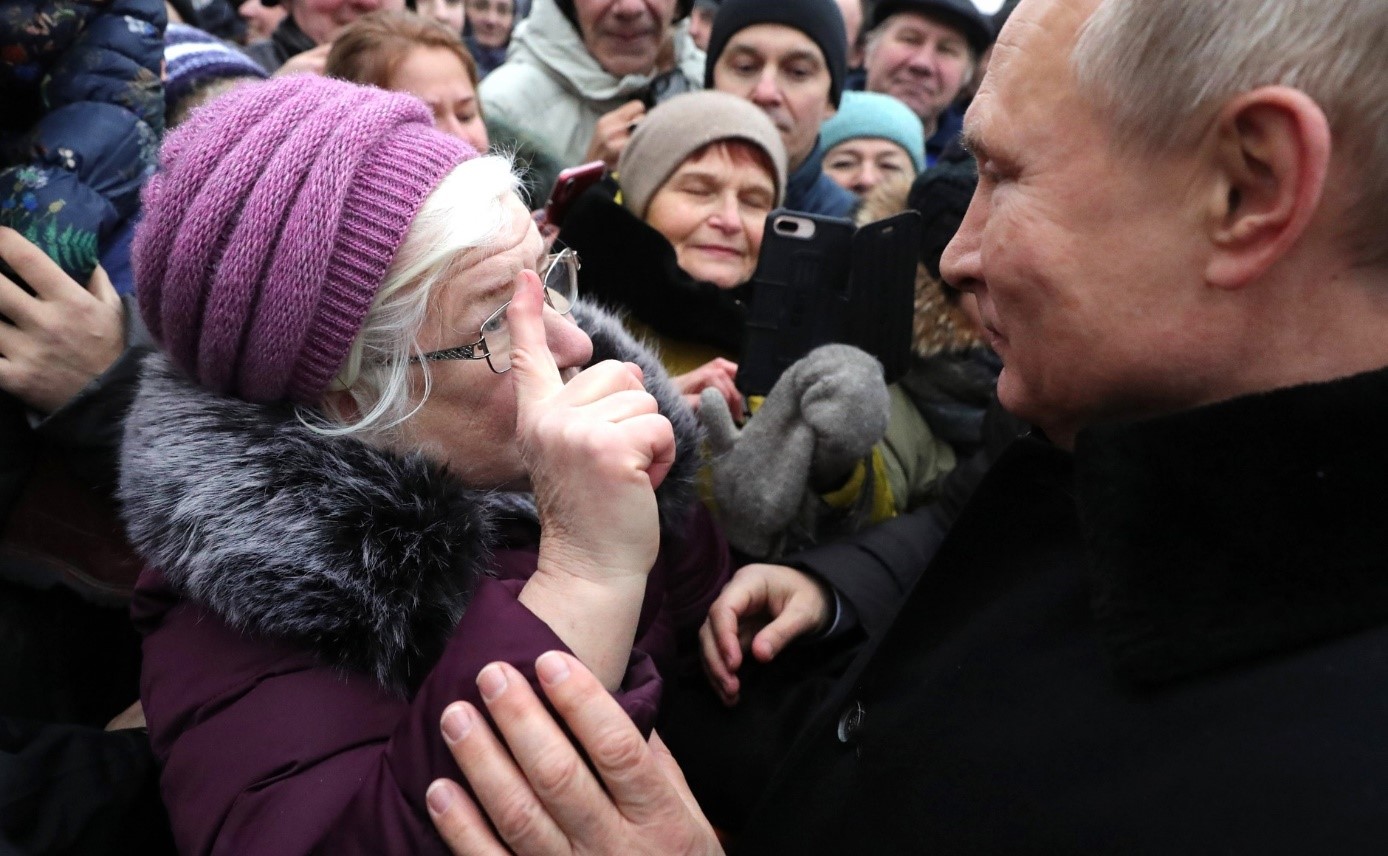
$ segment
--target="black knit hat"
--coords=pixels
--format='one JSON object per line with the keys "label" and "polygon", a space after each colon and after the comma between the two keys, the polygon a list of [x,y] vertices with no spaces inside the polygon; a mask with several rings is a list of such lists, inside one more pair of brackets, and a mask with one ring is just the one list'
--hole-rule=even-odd
{"label": "black knit hat", "polygon": [[838,108],[846,71],[847,37],[842,14],[834,0],[723,0],[713,22],[708,45],[704,88],[714,88],[713,72],[718,59],[732,36],[750,26],[761,24],[779,24],[800,31],[816,43],[822,53],[831,78],[829,98],[834,107]]}
{"label": "black knit hat", "polygon": [[940,260],[944,250],[960,226],[976,189],[978,181],[975,162],[970,159],[957,163],[940,163],[928,169],[917,177],[910,188],[907,199],[907,208],[919,212],[922,218],[920,261],[937,280],[940,276]]}
{"label": "black knit hat", "polygon": [[902,12],[915,12],[957,28],[966,38],[976,55],[980,55],[994,41],[995,33],[991,19],[981,13],[971,0],[879,0],[874,7],[870,24],[870,29],[878,26],[894,14]]}
{"label": "black knit hat", "polygon": [[[555,0],[555,4],[561,12],[570,22],[576,31],[581,31],[578,21],[575,6],[575,0]],[[677,0],[673,21],[679,21],[688,15],[694,0]]]}

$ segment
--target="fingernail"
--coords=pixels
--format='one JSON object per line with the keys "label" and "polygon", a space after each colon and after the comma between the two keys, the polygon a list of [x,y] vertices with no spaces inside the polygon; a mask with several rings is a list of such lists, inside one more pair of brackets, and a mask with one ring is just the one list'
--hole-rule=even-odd
{"label": "fingernail", "polygon": [[426,794],[426,801],[429,809],[433,814],[440,815],[445,814],[453,802],[453,795],[451,791],[442,780],[437,780],[428,787]]}
{"label": "fingernail", "polygon": [[543,654],[536,660],[536,672],[542,683],[551,686],[560,684],[570,676],[570,669],[564,657],[557,652],[550,651]]}
{"label": "fingernail", "polygon": [[498,697],[507,688],[507,679],[501,668],[494,664],[490,664],[481,671],[477,678],[477,685],[485,701],[491,701]]}
{"label": "fingernail", "polygon": [[467,736],[473,726],[472,716],[467,708],[459,706],[451,706],[444,711],[441,723],[442,730],[446,739],[450,743],[455,743]]}

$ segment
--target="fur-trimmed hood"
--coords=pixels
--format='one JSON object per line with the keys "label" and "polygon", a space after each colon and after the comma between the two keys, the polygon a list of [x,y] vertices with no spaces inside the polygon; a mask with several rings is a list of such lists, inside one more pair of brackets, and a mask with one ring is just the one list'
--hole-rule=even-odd
{"label": "fur-trimmed hood", "polygon": [[[489,573],[499,523],[534,517],[533,499],[528,495],[469,489],[420,453],[400,455],[350,438],[326,438],[306,428],[289,405],[257,405],[202,390],[157,353],[148,359],[126,424],[119,491],[131,543],[175,591],[209,609],[233,627],[306,645],[330,664],[371,674],[383,686],[402,692],[425,674],[464,611],[478,577]],[[573,318],[594,340],[594,362],[614,358],[638,363],[662,410],[674,425],[678,449],[675,465],[657,492],[665,537],[681,528],[692,503],[701,437],[695,418],[674,389],[655,355],[635,341],[609,312],[580,301]]]}

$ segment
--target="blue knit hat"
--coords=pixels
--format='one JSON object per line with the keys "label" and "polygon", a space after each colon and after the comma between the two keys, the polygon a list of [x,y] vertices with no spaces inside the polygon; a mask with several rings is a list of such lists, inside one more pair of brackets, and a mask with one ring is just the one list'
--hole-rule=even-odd
{"label": "blue knit hat", "polygon": [[820,134],[822,150],[827,152],[843,141],[861,138],[880,138],[895,143],[905,150],[910,157],[918,174],[925,170],[924,125],[911,109],[894,97],[880,93],[849,91],[844,93],[837,113],[822,124]]}
{"label": "blue knit hat", "polygon": [[244,53],[200,29],[179,23],[170,23],[165,33],[165,59],[166,69],[165,96],[166,104],[175,105],[201,84],[216,79],[246,77],[265,79],[268,75],[257,63]]}

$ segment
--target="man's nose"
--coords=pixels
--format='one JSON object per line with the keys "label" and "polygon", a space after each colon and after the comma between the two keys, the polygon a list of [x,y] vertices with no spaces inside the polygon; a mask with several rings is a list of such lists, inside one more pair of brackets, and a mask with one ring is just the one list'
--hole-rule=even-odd
{"label": "man's nose", "polygon": [[758,105],[770,105],[779,104],[781,100],[779,87],[776,82],[775,70],[769,66],[761,72],[757,79],[751,94],[751,100]]}
{"label": "man's nose", "polygon": [[972,291],[985,284],[985,277],[981,265],[981,240],[986,218],[986,203],[981,201],[977,192],[972,200],[960,226],[941,256],[940,265],[941,276],[949,284],[963,291]]}

